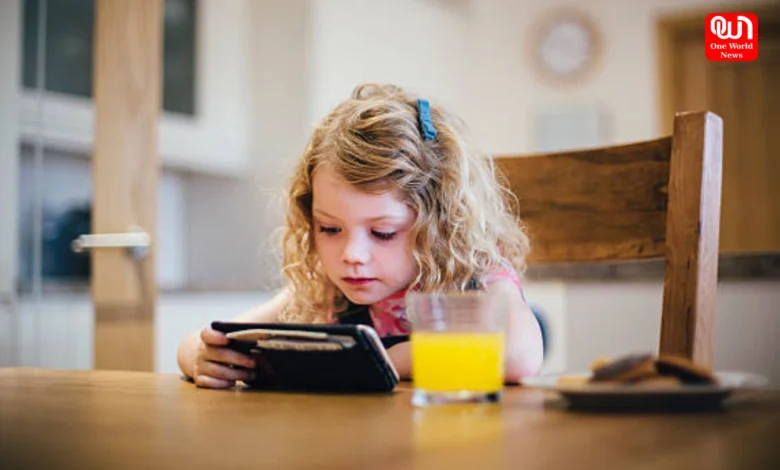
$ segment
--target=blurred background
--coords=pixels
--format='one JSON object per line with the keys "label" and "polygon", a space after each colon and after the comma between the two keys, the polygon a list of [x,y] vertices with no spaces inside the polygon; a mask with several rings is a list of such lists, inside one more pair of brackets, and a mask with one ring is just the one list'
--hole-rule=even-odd
{"label": "blurred background", "polygon": [[[159,174],[155,193],[135,195],[154,202],[156,227],[153,232],[155,301],[151,341],[127,350],[128,355],[152,350],[154,371],[177,372],[175,350],[183,335],[214,320],[229,318],[265,300],[282,284],[272,231],[280,225],[286,179],[314,123],[362,82],[391,82],[419,92],[463,117],[481,147],[496,157],[651,139],[670,134],[674,111],[708,109],[724,116],[725,138],[721,251],[723,259],[717,297],[715,368],[760,372],[780,385],[780,184],[780,35],[776,21],[759,30],[759,60],[748,63],[711,63],[704,58],[704,17],[712,11],[746,11],[777,19],[777,3],[766,1],[594,0],[587,2],[552,0],[398,0],[391,2],[349,0],[164,0],[160,120],[158,124]],[[94,0],[0,0],[0,364],[75,369],[93,368],[97,354],[90,253],[74,253],[70,242],[91,231],[93,188],[95,4]],[[645,264],[616,270],[530,271],[526,294],[546,318],[551,338],[546,373],[586,369],[594,358],[657,348],[664,271]]]}

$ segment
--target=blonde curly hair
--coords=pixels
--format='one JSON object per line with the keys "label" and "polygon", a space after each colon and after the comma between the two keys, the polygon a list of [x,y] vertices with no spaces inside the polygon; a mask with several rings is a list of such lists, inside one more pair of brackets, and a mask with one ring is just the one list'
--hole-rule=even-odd
{"label": "blonde curly hair", "polygon": [[437,133],[433,140],[426,140],[421,133],[418,115],[417,97],[398,87],[389,85],[363,84],[355,88],[350,98],[339,105],[316,127],[293,174],[288,194],[288,207],[282,237],[282,271],[288,282],[290,297],[281,317],[287,322],[315,322],[322,319],[328,311],[341,312],[347,304],[344,294],[338,290],[323,271],[314,242],[312,207],[312,177],[314,170],[327,162],[345,180],[361,190],[375,193],[395,189],[417,216],[410,233],[414,259],[419,269],[413,285],[421,291],[465,291],[475,280],[481,288],[485,275],[508,262],[520,276],[523,272],[529,245],[528,239],[520,224],[513,198],[502,182],[490,157],[476,150],[465,139],[465,127],[457,118],[431,103],[430,116]]}

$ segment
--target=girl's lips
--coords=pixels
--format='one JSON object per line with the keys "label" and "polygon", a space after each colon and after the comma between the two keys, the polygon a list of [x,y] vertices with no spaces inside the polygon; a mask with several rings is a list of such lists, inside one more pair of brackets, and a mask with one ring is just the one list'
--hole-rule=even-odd
{"label": "girl's lips", "polygon": [[352,285],[364,285],[374,281],[376,279],[370,278],[343,278],[344,282],[345,282]]}

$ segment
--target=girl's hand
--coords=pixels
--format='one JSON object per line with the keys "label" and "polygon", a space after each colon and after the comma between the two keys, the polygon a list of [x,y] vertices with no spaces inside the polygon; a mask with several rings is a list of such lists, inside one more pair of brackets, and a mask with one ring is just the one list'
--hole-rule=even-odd
{"label": "girl's hand", "polygon": [[249,381],[254,379],[255,362],[251,357],[234,350],[225,347],[229,340],[224,334],[206,326],[200,333],[200,340],[192,372],[192,378],[197,386],[207,388],[230,388],[234,386],[236,381]]}

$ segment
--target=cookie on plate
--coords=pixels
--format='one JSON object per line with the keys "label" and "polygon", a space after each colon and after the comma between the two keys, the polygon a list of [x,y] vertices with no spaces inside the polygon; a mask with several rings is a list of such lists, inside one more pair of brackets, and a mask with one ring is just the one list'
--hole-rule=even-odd
{"label": "cookie on plate", "polygon": [[636,381],[631,383],[632,386],[643,388],[673,388],[680,387],[684,384],[679,378],[672,376],[657,375],[653,376],[648,376],[641,378]]}
{"label": "cookie on plate", "polygon": [[608,382],[629,383],[648,376],[657,375],[654,356],[650,354],[630,354],[616,359],[603,365],[596,367],[593,371],[590,380],[591,383],[602,382]]}
{"label": "cookie on plate", "polygon": [[577,386],[586,385],[588,382],[588,377],[580,375],[563,375],[558,378],[557,383],[560,386]]}
{"label": "cookie on plate", "polygon": [[679,378],[685,384],[717,384],[717,379],[709,369],[694,363],[688,359],[680,356],[665,354],[667,355],[661,355],[657,358],[655,366],[659,374],[666,376],[671,376]]}
{"label": "cookie on plate", "polygon": [[612,362],[613,359],[608,357],[600,357],[596,359],[595,359],[591,365],[590,370],[592,372]]}

